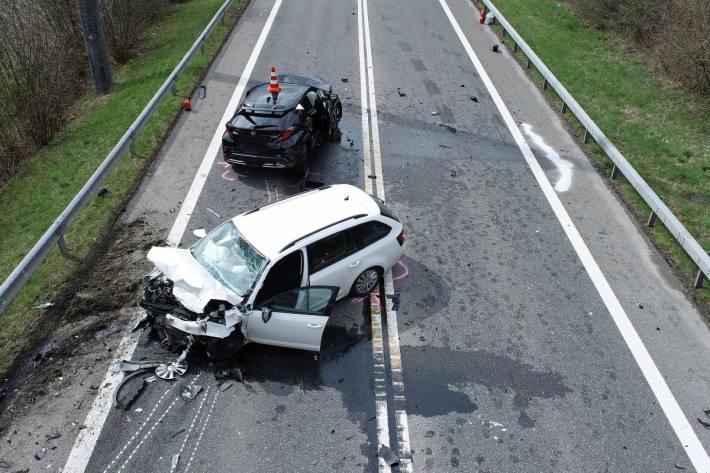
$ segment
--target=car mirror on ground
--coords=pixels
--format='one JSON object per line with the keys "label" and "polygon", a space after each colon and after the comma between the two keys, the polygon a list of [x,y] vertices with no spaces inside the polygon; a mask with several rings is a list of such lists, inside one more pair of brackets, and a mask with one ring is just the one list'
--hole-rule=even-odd
{"label": "car mirror on ground", "polygon": [[262,319],[264,323],[267,323],[270,319],[272,314],[272,310],[271,307],[265,305],[264,307],[263,305],[261,309],[262,313]]}

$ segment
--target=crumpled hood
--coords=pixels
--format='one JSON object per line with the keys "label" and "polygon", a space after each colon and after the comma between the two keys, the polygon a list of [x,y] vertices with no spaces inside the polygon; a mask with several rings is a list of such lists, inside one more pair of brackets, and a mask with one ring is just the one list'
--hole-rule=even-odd
{"label": "crumpled hood", "polygon": [[160,271],[173,282],[173,295],[189,310],[201,314],[206,304],[213,299],[226,301],[236,305],[241,302],[241,298],[232,291],[226,288],[209,273],[192,255],[188,249],[184,249],[169,247],[152,247],[146,257]]}

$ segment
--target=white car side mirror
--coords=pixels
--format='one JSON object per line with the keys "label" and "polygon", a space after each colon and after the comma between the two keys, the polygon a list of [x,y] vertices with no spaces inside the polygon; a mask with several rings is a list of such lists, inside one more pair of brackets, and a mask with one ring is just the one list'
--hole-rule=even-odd
{"label": "white car side mirror", "polygon": [[271,307],[266,306],[262,306],[261,310],[262,312],[262,319],[264,323],[267,323],[270,319],[272,314],[272,310]]}

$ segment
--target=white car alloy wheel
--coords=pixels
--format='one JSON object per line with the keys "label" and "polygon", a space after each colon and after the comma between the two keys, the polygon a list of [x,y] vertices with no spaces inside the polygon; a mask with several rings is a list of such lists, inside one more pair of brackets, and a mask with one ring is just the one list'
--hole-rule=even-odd
{"label": "white car alloy wheel", "polygon": [[377,284],[379,280],[379,272],[374,268],[370,268],[359,275],[355,281],[354,286],[355,292],[359,295],[363,296],[368,294]]}

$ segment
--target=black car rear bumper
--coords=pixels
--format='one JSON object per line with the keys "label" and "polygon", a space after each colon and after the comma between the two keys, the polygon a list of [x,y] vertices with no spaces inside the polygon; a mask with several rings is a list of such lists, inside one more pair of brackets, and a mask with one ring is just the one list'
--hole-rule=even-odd
{"label": "black car rear bumper", "polygon": [[224,160],[231,164],[252,167],[277,168],[291,168],[297,165],[298,160],[296,154],[264,155],[250,154],[238,152],[229,152],[224,154]]}

